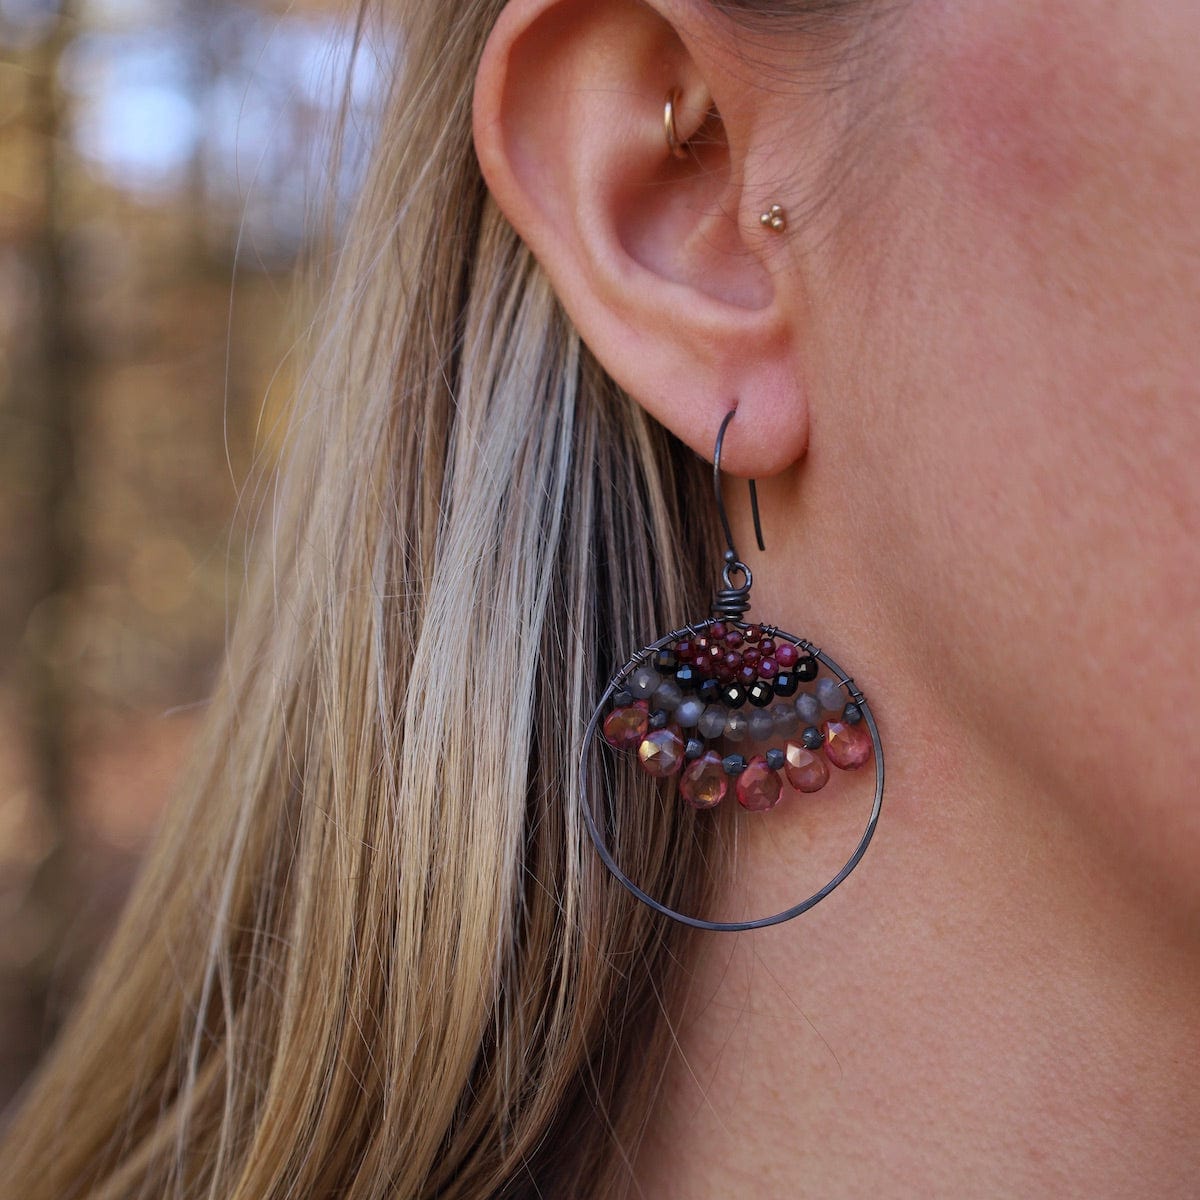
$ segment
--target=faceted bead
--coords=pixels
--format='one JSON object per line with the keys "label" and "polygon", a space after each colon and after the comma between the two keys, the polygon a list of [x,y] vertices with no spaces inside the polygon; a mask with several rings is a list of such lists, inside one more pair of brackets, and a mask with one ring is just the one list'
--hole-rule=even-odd
{"label": "faceted bead", "polygon": [[733,629],[729,629],[726,633],[723,640],[726,646],[732,649],[739,647],[743,644],[743,635],[739,630]]}
{"label": "faceted bead", "polygon": [[752,741],[763,742],[771,739],[775,732],[775,723],[773,715],[766,709],[757,708],[749,714],[748,722],[749,726],[749,735]]}
{"label": "faceted bead", "polygon": [[765,638],[758,645],[759,652],[765,658],[774,656],[777,649],[777,644],[773,639]]}
{"label": "faceted bead", "polygon": [[736,678],[737,682],[747,689],[758,680],[758,671],[755,666],[747,664],[742,666],[737,673]]}
{"label": "faceted bead", "polygon": [[718,705],[711,705],[704,710],[698,723],[698,731],[704,738],[715,739],[720,737],[724,734],[726,722],[726,711]]}
{"label": "faceted bead", "polygon": [[678,729],[672,725],[649,732],[641,741],[638,752],[639,760],[643,769],[652,776],[662,778],[678,773],[684,762],[685,744]]}
{"label": "faceted bead", "polygon": [[761,677],[768,680],[773,679],[778,675],[779,671],[777,660],[771,657],[763,657],[758,664],[758,670]]}
{"label": "faceted bead", "polygon": [[782,671],[773,680],[774,691],[777,696],[786,697],[794,696],[798,689],[799,682],[794,673]]}
{"label": "faceted bead", "polygon": [[746,701],[746,691],[736,683],[729,683],[722,689],[721,698],[723,702],[728,708],[735,709],[740,708]]}
{"label": "faceted bead", "polygon": [[852,701],[847,703],[843,711],[842,718],[847,724],[858,724],[863,718],[862,710],[859,705]]}
{"label": "faceted bead", "polygon": [[746,769],[746,759],[740,754],[731,754],[722,759],[722,767],[726,774],[730,776],[734,776],[738,775]]}
{"label": "faceted bead", "polygon": [[689,663],[693,661],[696,653],[696,646],[694,641],[685,639],[676,643],[674,648],[677,659],[681,663]]}
{"label": "faceted bead", "polygon": [[777,772],[770,767],[764,755],[756,755],[748,763],[745,769],[738,775],[736,787],[738,802],[749,811],[766,811],[772,808],[778,803],[781,793],[781,781]]}
{"label": "faceted bead", "polygon": [[674,679],[666,678],[655,690],[650,701],[652,708],[659,708],[672,713],[683,700],[683,694],[681,689]]}
{"label": "faceted bead", "polygon": [[745,642],[752,645],[755,644],[762,639],[763,635],[761,627],[755,624],[749,624],[742,631]]}
{"label": "faceted bead", "polygon": [[717,678],[724,682],[729,682],[736,679],[742,666],[742,662],[740,654],[731,651],[723,654],[716,668]]}
{"label": "faceted bead", "polygon": [[809,793],[820,790],[829,780],[829,768],[824,758],[817,752],[808,749],[800,743],[790,741],[785,750],[786,762],[784,770],[788,783],[794,788],[802,792]]}
{"label": "faceted bead", "polygon": [[801,718],[791,704],[780,704],[770,709],[774,719],[776,736],[781,739],[785,740],[793,736],[800,727]]}
{"label": "faceted bead", "polygon": [[680,793],[689,804],[698,809],[713,808],[723,800],[729,788],[729,778],[724,769],[721,756],[711,749],[694,760],[685,768],[680,783]]}
{"label": "faceted bead", "polygon": [[706,679],[701,681],[697,689],[697,696],[707,704],[714,704],[720,701],[722,692],[722,686],[720,682],[714,679]]}
{"label": "faceted bead", "polygon": [[699,675],[693,664],[689,662],[684,662],[677,668],[674,678],[676,683],[681,690],[686,692],[695,688],[699,681]]}
{"label": "faceted bead", "polygon": [[796,646],[789,642],[781,641],[778,645],[774,656],[782,670],[786,671],[795,666],[799,656],[799,652]]}
{"label": "faceted bead", "polygon": [[725,637],[729,629],[723,622],[717,621],[707,627],[706,632],[706,636],[713,641],[719,641]]}
{"label": "faceted bead", "polygon": [[871,735],[865,723],[851,724],[839,720],[826,722],[824,728],[826,756],[833,765],[843,769],[855,769],[865,764],[871,756],[873,745]]}
{"label": "faceted bead", "polygon": [[801,682],[810,682],[816,678],[819,670],[819,664],[815,657],[809,654],[802,654],[798,659],[795,665],[795,673]]}
{"label": "faceted bead", "polygon": [[611,701],[613,708],[619,708],[626,707],[634,703],[634,698],[631,692],[626,689],[622,689],[612,694]]}
{"label": "faceted bead", "polygon": [[631,749],[638,745],[648,731],[649,717],[648,704],[644,701],[637,701],[632,704],[615,709],[606,717],[603,726],[603,735],[608,744],[619,750]]}
{"label": "faceted bead", "polygon": [[818,681],[816,688],[816,697],[825,711],[831,713],[841,713],[846,702],[846,697],[837,680],[827,675]]}
{"label": "faceted bead", "polygon": [[704,703],[697,698],[691,697],[682,702],[675,711],[674,717],[677,723],[684,729],[691,729],[697,726],[705,709]]}
{"label": "faceted bead", "polygon": [[726,713],[724,735],[727,740],[734,742],[741,742],[749,735],[749,717],[743,711],[734,711]]}
{"label": "faceted bead", "polygon": [[670,716],[665,709],[658,708],[650,710],[649,723],[649,729],[654,730],[664,728],[669,722]]}
{"label": "faceted bead", "polygon": [[706,751],[706,747],[703,739],[692,737],[687,739],[685,747],[685,758],[687,762],[691,762],[702,756]]}
{"label": "faceted bead", "polygon": [[747,665],[756,666],[761,659],[762,655],[756,647],[751,646],[742,651],[742,662]]}
{"label": "faceted bead", "polygon": [[768,766],[777,771],[783,769],[786,764],[786,756],[783,750],[776,748],[767,749],[765,756]]}
{"label": "faceted bead", "polygon": [[825,742],[825,736],[822,730],[814,726],[809,726],[803,730],[801,737],[802,744],[808,749],[814,751],[820,749]]}
{"label": "faceted bead", "polygon": [[805,692],[797,695],[794,706],[802,722],[808,725],[814,724],[821,718],[821,705],[812,694]]}
{"label": "faceted bead", "polygon": [[678,660],[673,648],[665,647],[658,650],[654,659],[655,668],[661,673],[668,674],[672,673],[678,665]]}
{"label": "faceted bead", "polygon": [[747,689],[747,697],[751,704],[757,707],[765,707],[770,704],[774,697],[774,691],[772,685],[764,680],[758,680]]}
{"label": "faceted bead", "polygon": [[629,689],[637,699],[648,699],[660,685],[662,678],[652,666],[644,665],[634,671],[628,682]]}

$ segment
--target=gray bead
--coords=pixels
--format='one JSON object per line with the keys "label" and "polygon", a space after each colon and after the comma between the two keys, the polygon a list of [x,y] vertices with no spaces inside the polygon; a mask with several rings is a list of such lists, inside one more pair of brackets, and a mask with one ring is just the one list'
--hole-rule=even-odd
{"label": "gray bead", "polygon": [[801,723],[807,725],[815,724],[821,717],[821,705],[814,695],[808,692],[801,692],[796,698],[794,706]]}
{"label": "gray bead", "polygon": [[815,751],[821,748],[824,743],[824,736],[821,730],[814,726],[810,726],[803,731],[802,736],[802,743],[804,747],[811,751]]}
{"label": "gray bead", "polygon": [[767,750],[765,757],[768,765],[772,770],[781,770],[785,766],[786,758],[785,752],[778,748],[772,748]]}
{"label": "gray bead", "polygon": [[705,710],[705,704],[697,698],[692,697],[685,700],[676,708],[674,716],[676,721],[682,728],[689,729],[698,725]]}
{"label": "gray bead", "polygon": [[727,714],[725,726],[724,737],[733,742],[742,742],[749,734],[749,719],[746,713],[736,710]]}
{"label": "gray bead", "polygon": [[836,679],[826,676],[819,680],[816,686],[816,696],[822,707],[828,713],[841,713],[846,701],[846,695]]}
{"label": "gray bead", "polygon": [[704,711],[698,723],[699,732],[703,737],[711,739],[719,738],[724,734],[726,721],[726,711],[723,707],[716,705],[709,705]]}
{"label": "gray bead", "polygon": [[636,669],[629,678],[628,687],[631,693],[638,699],[649,699],[662,682],[662,678],[653,667],[645,665]]}
{"label": "gray bead", "polygon": [[651,706],[660,708],[672,712],[683,702],[683,694],[678,684],[672,678],[666,678],[658,685],[651,698]]}
{"label": "gray bead", "polygon": [[775,730],[775,721],[773,716],[767,709],[755,709],[749,715],[749,731],[751,739],[758,742],[767,741],[773,737]]}
{"label": "gray bead", "polygon": [[801,718],[794,705],[789,703],[782,703],[769,710],[773,715],[775,726],[775,736],[780,739],[785,740],[794,735],[801,726]]}

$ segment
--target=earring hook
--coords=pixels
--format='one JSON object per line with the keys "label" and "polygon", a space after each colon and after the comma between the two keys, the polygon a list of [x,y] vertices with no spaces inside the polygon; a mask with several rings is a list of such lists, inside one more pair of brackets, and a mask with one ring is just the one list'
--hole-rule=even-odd
{"label": "earring hook", "polygon": [[[713,467],[714,492],[719,516],[728,546],[727,558],[732,557],[733,561],[740,561],[735,548],[730,524],[723,499],[721,476],[721,457],[725,433],[736,412],[736,408],[729,411],[721,423],[716,440]],[[756,538],[759,550],[765,552],[755,480],[751,478],[748,482]]]}

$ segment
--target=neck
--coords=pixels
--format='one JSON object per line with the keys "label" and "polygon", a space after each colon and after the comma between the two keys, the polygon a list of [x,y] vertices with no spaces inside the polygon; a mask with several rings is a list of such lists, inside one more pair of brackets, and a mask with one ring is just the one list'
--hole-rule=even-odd
{"label": "neck", "polygon": [[[1200,961],[1194,934],[1164,924],[1151,898],[1126,889],[1116,867],[1012,764],[979,761],[978,741],[949,714],[932,716],[919,688],[898,683],[876,707],[888,760],[884,812],[875,841],[857,872],[822,904],[791,923],[755,934],[701,935],[690,992],[677,1022],[678,1048],[637,1167],[643,1195],[660,1200],[746,1196],[1191,1196],[1200,1164],[1194,1121],[1200,1103]],[[739,858],[737,906],[774,912],[814,841],[804,830],[822,818],[779,808],[770,842],[752,837]],[[920,697],[908,713],[894,697]]]}

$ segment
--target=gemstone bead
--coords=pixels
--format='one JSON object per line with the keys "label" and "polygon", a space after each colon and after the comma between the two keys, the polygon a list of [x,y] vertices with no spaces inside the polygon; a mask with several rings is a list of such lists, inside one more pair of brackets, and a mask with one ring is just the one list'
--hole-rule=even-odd
{"label": "gemstone bead", "polygon": [[720,737],[724,734],[726,722],[726,711],[718,705],[711,705],[704,710],[698,723],[698,731],[704,738],[715,739]]}
{"label": "gemstone bead", "polygon": [[674,648],[677,659],[681,663],[691,663],[694,659],[696,651],[696,645],[694,641],[685,639],[676,643]]}
{"label": "gemstone bead", "polygon": [[752,646],[745,649],[742,653],[742,660],[744,664],[751,666],[757,666],[762,656],[757,648]]}
{"label": "gemstone bead", "polygon": [[730,741],[737,742],[745,740],[749,733],[749,719],[746,713],[739,711],[727,712],[725,722],[724,737]]}
{"label": "gemstone bead", "polygon": [[748,688],[756,682],[758,678],[758,670],[754,665],[745,664],[738,671],[735,678],[744,688]]}
{"label": "gemstone bead", "polygon": [[862,711],[859,705],[852,701],[847,703],[843,711],[842,718],[847,724],[856,724],[863,720],[863,716]]}
{"label": "gemstone bead", "polygon": [[748,688],[746,694],[749,701],[752,705],[762,708],[770,704],[774,697],[774,690],[770,682],[763,680],[759,680]]}
{"label": "gemstone bead", "polygon": [[846,702],[846,697],[837,680],[827,676],[819,680],[816,687],[816,696],[822,707],[828,713],[841,713]]}
{"label": "gemstone bead", "polygon": [[743,637],[741,632],[735,629],[729,629],[726,633],[723,639],[727,647],[734,648],[740,647],[743,643]]}
{"label": "gemstone bead", "polygon": [[674,711],[683,700],[683,694],[681,689],[674,679],[667,678],[655,689],[650,701],[652,708],[657,707],[669,712]]}
{"label": "gemstone bead", "polygon": [[662,678],[656,670],[650,666],[643,665],[634,671],[628,682],[629,689],[636,699],[648,699],[662,682]]}
{"label": "gemstone bead", "polygon": [[631,692],[626,689],[622,689],[612,694],[611,701],[613,708],[621,708],[626,707],[634,703],[634,698]]}
{"label": "gemstone bead", "polygon": [[815,657],[805,653],[799,657],[794,668],[796,674],[801,682],[810,682],[816,678],[819,670],[819,664]]}
{"label": "gemstone bead", "polygon": [[854,769],[862,766],[870,759],[873,746],[872,739],[867,727],[864,723],[852,724],[838,720],[826,722],[824,728],[826,756],[833,765],[843,769]]}
{"label": "gemstone bead", "polygon": [[706,751],[705,744],[701,738],[692,737],[687,739],[685,747],[685,759],[689,763],[701,757]]}
{"label": "gemstone bead", "polygon": [[776,736],[785,740],[793,736],[800,727],[801,719],[792,704],[781,704],[770,709],[774,719]]}
{"label": "gemstone bead", "polygon": [[792,741],[786,746],[784,772],[789,784],[798,791],[809,793],[818,791],[827,783],[830,776],[828,764],[820,754],[808,749],[802,744]]}
{"label": "gemstone bead", "polygon": [[725,757],[722,761],[722,767],[726,774],[730,776],[737,776],[746,769],[746,760],[741,754],[732,754]]}
{"label": "gemstone bead", "polygon": [[680,689],[686,692],[692,690],[697,686],[700,677],[693,664],[689,662],[684,662],[677,669],[675,673],[675,682]]}
{"label": "gemstone bead", "polygon": [[783,671],[787,671],[795,666],[799,657],[799,650],[795,645],[789,642],[779,642],[774,656]]}
{"label": "gemstone bead", "polygon": [[651,709],[649,719],[649,729],[654,730],[664,728],[670,720],[670,716],[665,709]]}
{"label": "gemstone bead", "polygon": [[714,641],[718,641],[724,638],[728,632],[728,628],[723,622],[717,621],[707,627],[706,636]]}
{"label": "gemstone bead", "polygon": [[668,726],[661,729],[651,731],[642,739],[638,751],[639,760],[642,767],[648,774],[658,778],[667,777],[678,773],[684,762],[685,744],[678,729],[672,726]]}
{"label": "gemstone bead", "polygon": [[781,781],[776,771],[771,768],[764,755],[756,755],[747,764],[745,770],[738,775],[736,787],[738,801],[746,810],[759,812],[771,809],[778,803],[781,793]]}
{"label": "gemstone bead", "polygon": [[765,658],[775,656],[777,645],[773,639],[765,638],[758,644],[759,653]]}
{"label": "gemstone bead", "polygon": [[678,659],[674,650],[668,646],[658,650],[654,659],[655,668],[661,673],[668,674],[674,671],[678,664]]}
{"label": "gemstone bead", "polygon": [[722,656],[718,668],[718,678],[726,682],[734,680],[742,668],[742,659],[740,653],[733,651],[727,651]]}
{"label": "gemstone bead", "polygon": [[761,627],[755,624],[751,624],[746,626],[742,632],[745,641],[749,644],[755,644],[762,639],[763,634]]}
{"label": "gemstone bead", "polygon": [[705,709],[704,703],[696,697],[690,697],[682,702],[675,711],[675,720],[683,729],[691,729],[697,726]]}
{"label": "gemstone bead", "polygon": [[759,674],[762,678],[770,680],[775,678],[779,672],[779,668],[777,660],[771,657],[763,657],[758,665]]}
{"label": "gemstone bead", "polygon": [[773,716],[767,709],[757,708],[749,714],[748,722],[749,726],[749,735],[752,740],[759,742],[767,741],[773,737],[775,732],[775,721]]}
{"label": "gemstone bead", "polygon": [[725,771],[721,756],[711,749],[694,760],[684,770],[680,783],[680,793],[689,804],[698,809],[708,809],[714,807],[724,799],[729,787],[729,777]]}
{"label": "gemstone bead", "polygon": [[728,708],[735,709],[740,708],[746,701],[746,691],[736,683],[730,683],[723,688],[721,694],[722,701]]}
{"label": "gemstone bead", "polygon": [[821,706],[814,696],[810,693],[805,692],[797,695],[794,706],[802,722],[808,725],[815,724],[821,717]]}
{"label": "gemstone bead", "polygon": [[615,709],[609,713],[603,724],[603,735],[608,744],[619,750],[631,749],[639,744],[648,731],[649,719],[649,710],[645,701],[640,701]]}
{"label": "gemstone bead", "polygon": [[798,689],[799,681],[793,672],[782,671],[773,679],[773,686],[775,694],[782,697],[791,697],[795,695]]}
{"label": "gemstone bead", "polygon": [[779,770],[784,768],[786,764],[786,756],[783,750],[776,748],[771,748],[766,751],[765,757],[768,764],[772,770]]}
{"label": "gemstone bead", "polygon": [[707,704],[715,704],[721,700],[722,686],[720,682],[714,679],[706,679],[701,681],[697,689],[697,696]]}
{"label": "gemstone bead", "polygon": [[809,726],[802,732],[801,739],[803,745],[808,749],[814,751],[820,749],[825,742],[825,735],[822,730],[814,726]]}

